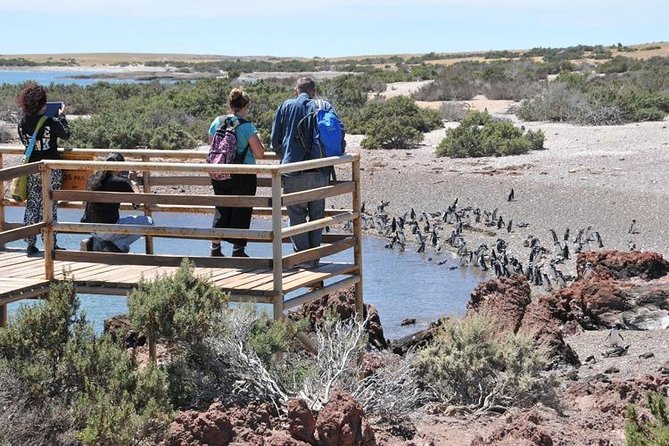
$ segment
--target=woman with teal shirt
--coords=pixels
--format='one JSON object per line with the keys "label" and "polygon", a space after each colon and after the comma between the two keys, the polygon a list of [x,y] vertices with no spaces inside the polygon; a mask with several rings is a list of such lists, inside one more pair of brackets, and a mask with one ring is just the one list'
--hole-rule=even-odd
{"label": "woman with teal shirt", "polygon": [[[238,87],[230,91],[229,104],[232,115],[217,117],[211,124],[209,130],[210,141],[226,119],[239,122],[235,128],[238,154],[247,153],[244,159],[244,164],[256,164],[256,158],[263,158],[265,148],[258,135],[256,128],[251,122],[246,120],[249,114],[250,96]],[[257,177],[253,174],[233,174],[231,178],[226,180],[211,179],[212,184],[215,195],[255,195],[257,187]],[[212,224],[212,228],[225,228],[248,229],[250,225],[252,213],[252,207],[245,208],[217,206]],[[247,240],[239,239],[225,240],[233,244],[232,257],[248,257],[245,251]],[[212,256],[223,256],[220,239],[212,240],[210,254]]]}

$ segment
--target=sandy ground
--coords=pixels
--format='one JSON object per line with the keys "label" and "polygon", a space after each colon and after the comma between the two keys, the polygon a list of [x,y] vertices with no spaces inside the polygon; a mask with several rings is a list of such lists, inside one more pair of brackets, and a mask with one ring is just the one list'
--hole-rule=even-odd
{"label": "sandy ground", "polygon": [[[601,232],[606,248],[629,249],[631,242],[637,249],[657,251],[667,256],[669,252],[669,212],[668,208],[669,188],[665,177],[669,171],[669,141],[667,137],[667,121],[638,123],[616,126],[591,127],[549,122],[520,122],[512,115],[501,114],[528,129],[541,130],[545,133],[545,149],[518,156],[453,159],[436,157],[435,148],[446,134],[443,128],[425,135],[424,143],[412,150],[369,150],[360,148],[361,135],[348,135],[347,151],[361,154],[363,200],[374,206],[382,201],[390,201],[387,211],[391,214],[401,215],[412,207],[417,211],[435,212],[443,210],[458,197],[460,207],[471,206],[489,210],[497,208],[507,221],[530,223],[528,227],[498,234],[513,244],[522,241],[531,234],[543,239],[549,237],[549,229],[554,228],[559,234],[569,227],[572,231],[590,226]],[[494,112],[507,109],[510,101],[488,101],[481,99],[469,102]],[[633,218],[637,221],[638,234],[627,234]],[[513,187],[516,199],[508,203],[507,196]],[[447,128],[455,127],[458,123],[446,123]]]}

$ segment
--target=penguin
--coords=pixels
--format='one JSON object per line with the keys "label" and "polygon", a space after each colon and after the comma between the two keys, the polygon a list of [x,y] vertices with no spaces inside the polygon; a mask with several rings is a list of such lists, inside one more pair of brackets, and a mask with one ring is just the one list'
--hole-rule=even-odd
{"label": "penguin", "polygon": [[609,347],[620,347],[624,341],[624,339],[620,333],[620,328],[621,328],[620,324],[615,324],[610,330],[606,338],[606,341]]}
{"label": "penguin", "polygon": [[512,202],[510,201],[514,201],[515,195],[514,190],[512,187],[508,195],[507,201]]}

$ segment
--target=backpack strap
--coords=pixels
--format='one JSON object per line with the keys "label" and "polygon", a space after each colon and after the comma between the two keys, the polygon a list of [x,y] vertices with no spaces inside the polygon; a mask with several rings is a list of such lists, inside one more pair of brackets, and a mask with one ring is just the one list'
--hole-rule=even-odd
{"label": "backpack strap", "polygon": [[29,161],[36,143],[37,135],[47,118],[47,115],[42,115],[39,120],[34,130],[29,143],[25,150],[24,155],[26,162]]}

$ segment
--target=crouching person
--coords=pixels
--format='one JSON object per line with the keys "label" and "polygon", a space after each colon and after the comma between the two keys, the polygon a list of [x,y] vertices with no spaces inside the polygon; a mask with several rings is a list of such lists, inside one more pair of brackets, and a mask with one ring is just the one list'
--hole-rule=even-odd
{"label": "crouching person", "polygon": [[[119,216],[120,203],[109,203],[87,202],[81,222],[126,225],[154,225],[151,217],[140,215]],[[87,189],[93,191],[116,192],[140,192],[134,180],[134,175],[126,175],[120,171],[107,171],[96,171],[89,179]],[[142,236],[134,234],[119,234],[95,233],[89,238],[81,241],[81,251],[93,251],[129,253],[130,245]],[[111,153],[105,161],[121,162],[125,160],[121,153]]]}

